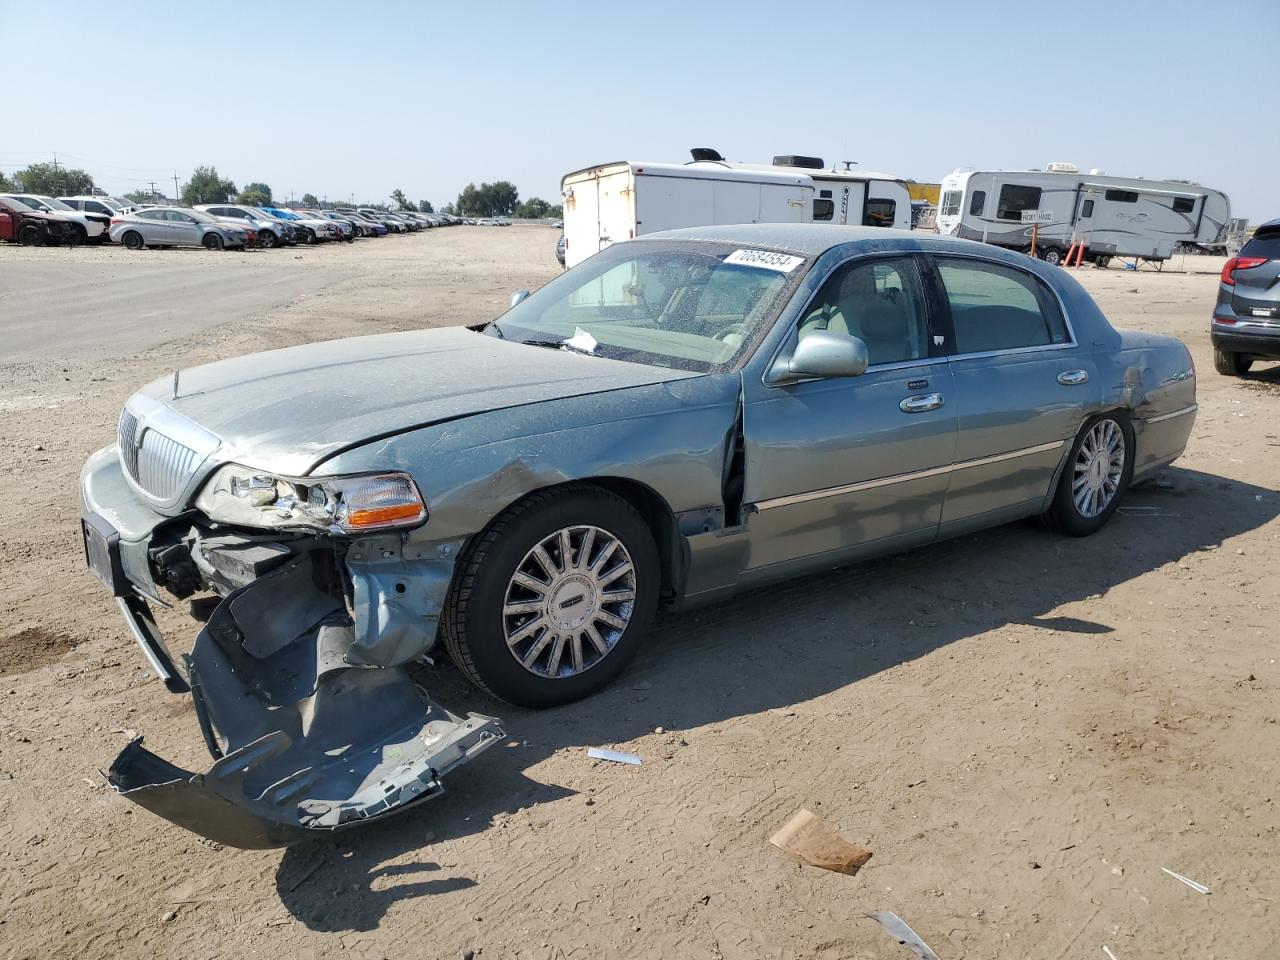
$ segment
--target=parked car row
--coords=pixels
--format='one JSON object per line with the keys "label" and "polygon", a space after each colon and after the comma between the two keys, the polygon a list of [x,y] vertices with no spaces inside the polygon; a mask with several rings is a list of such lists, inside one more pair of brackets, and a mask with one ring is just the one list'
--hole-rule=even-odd
{"label": "parked car row", "polygon": [[384,236],[464,223],[461,217],[403,211],[393,213],[372,208],[326,210],[303,208],[258,207],[233,203],[199,204],[192,208],[146,204],[127,205],[113,197],[75,197],[57,198],[27,194],[0,194],[0,239],[31,245],[74,245],[91,242],[114,242],[136,251],[145,247],[202,246],[210,250],[286,246]]}

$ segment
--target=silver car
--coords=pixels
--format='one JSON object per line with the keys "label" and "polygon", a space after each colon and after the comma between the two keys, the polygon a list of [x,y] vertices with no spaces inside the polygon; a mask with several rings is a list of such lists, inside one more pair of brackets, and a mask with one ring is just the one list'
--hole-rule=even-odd
{"label": "silver car", "polygon": [[[187,774],[133,743],[112,767],[111,780],[125,795],[165,817],[228,843],[264,846],[380,817],[440,791],[440,776],[503,736],[492,718],[451,715],[427,700],[405,668],[442,646],[470,680],[511,703],[544,708],[589,695],[618,676],[641,644],[656,610],[716,601],[760,585],[1043,513],[1065,534],[1087,536],[1108,522],[1129,485],[1181,455],[1196,417],[1194,369],[1186,347],[1172,337],[1116,331],[1070,274],[989,245],[875,228],[757,225],[684,229],[617,244],[569,270],[483,328],[431,329],[301,346],[185,370],[147,386],[125,403],[117,442],[92,455],[81,474],[86,554],[157,674],[175,691],[191,690],[216,763],[206,775]],[[165,647],[147,604],[199,596],[209,619],[180,667]]]}
{"label": "silver car", "polygon": [[207,249],[244,248],[250,237],[248,230],[195,209],[176,207],[159,207],[141,210],[113,219],[110,230],[111,241],[123,244],[129,250],[141,250],[145,246],[163,248],[177,246],[202,246]]}

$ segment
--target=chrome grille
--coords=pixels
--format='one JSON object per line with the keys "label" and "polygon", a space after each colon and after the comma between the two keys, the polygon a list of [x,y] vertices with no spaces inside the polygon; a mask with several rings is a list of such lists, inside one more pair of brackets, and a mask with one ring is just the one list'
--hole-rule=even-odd
{"label": "chrome grille", "polygon": [[[184,491],[192,478],[217,443],[216,439],[171,411],[154,409],[140,414],[126,407],[122,412],[118,428],[119,454],[122,467],[135,485],[154,500],[173,503]],[[157,428],[161,426],[186,438],[189,434],[196,447],[189,446]]]}
{"label": "chrome grille", "polygon": [[138,470],[138,452],[134,442],[135,433],[138,425],[138,419],[127,408],[122,410],[118,426],[118,440],[121,462],[129,476],[136,481]]}

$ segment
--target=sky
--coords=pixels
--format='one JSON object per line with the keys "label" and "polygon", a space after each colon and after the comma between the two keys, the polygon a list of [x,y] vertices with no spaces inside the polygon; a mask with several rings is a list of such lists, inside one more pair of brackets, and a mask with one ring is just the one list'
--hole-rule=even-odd
{"label": "sky", "polygon": [[5,45],[6,77],[27,79],[9,90],[0,131],[0,172],[53,158],[87,170],[113,194],[187,178],[196,165],[211,165],[238,185],[263,180],[280,196],[386,201],[392,189],[440,207],[470,182],[511,180],[522,195],[559,202],[559,180],[566,172],[613,160],[683,162],[692,146],[711,146],[731,160],[766,162],[776,154],[808,154],[933,183],[955,168],[1026,169],[1064,160],[1115,175],[1189,179],[1227,191],[1235,214],[1256,221],[1280,216],[1280,124],[1276,117],[1275,53],[1280,47],[1280,1],[1240,0],[1214,7],[1190,2],[806,2],[685,0],[633,3],[449,2],[114,2],[0,0]]}

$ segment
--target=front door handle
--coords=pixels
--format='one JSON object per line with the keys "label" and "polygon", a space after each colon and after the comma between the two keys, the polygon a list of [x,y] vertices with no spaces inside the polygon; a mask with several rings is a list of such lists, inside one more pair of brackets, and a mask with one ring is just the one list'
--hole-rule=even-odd
{"label": "front door handle", "polygon": [[1063,385],[1077,385],[1086,383],[1088,380],[1088,374],[1086,370],[1080,369],[1061,372],[1057,377],[1058,382]]}
{"label": "front door handle", "polygon": [[900,403],[900,409],[906,413],[920,413],[938,409],[944,405],[942,394],[934,393],[923,395],[917,395],[903,399]]}

